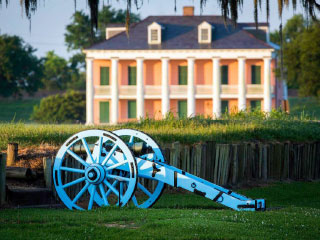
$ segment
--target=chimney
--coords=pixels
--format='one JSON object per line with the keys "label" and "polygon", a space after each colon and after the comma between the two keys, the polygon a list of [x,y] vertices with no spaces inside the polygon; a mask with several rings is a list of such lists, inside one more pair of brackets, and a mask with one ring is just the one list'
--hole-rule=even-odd
{"label": "chimney", "polygon": [[194,7],[192,6],[187,6],[183,7],[183,16],[194,16]]}

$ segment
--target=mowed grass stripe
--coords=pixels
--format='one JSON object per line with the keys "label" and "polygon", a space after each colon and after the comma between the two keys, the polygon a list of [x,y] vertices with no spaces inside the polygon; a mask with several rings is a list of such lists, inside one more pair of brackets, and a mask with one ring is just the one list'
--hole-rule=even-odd
{"label": "mowed grass stripe", "polygon": [[[281,209],[263,212],[238,212],[224,208],[204,198],[191,194],[164,194],[152,209],[139,209],[131,207],[117,208],[101,208],[91,211],[78,211],[47,209],[9,209],[0,211],[0,233],[1,239],[111,239],[319,239],[320,235],[319,223],[320,219],[320,182],[299,182],[297,183],[279,183],[267,187],[242,190],[240,192],[250,197],[266,198],[269,207],[281,207]],[[308,201],[303,201],[306,195]]]}

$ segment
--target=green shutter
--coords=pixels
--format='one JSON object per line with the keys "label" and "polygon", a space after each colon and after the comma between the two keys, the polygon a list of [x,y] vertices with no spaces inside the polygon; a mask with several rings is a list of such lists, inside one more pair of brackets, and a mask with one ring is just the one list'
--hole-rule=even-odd
{"label": "green shutter", "polygon": [[182,100],[178,101],[178,114],[179,118],[183,118],[187,117],[187,101],[185,100]]}
{"label": "green shutter", "polygon": [[108,123],[109,121],[109,102],[102,102],[101,100],[100,105],[100,123]]}
{"label": "green shutter", "polygon": [[136,112],[136,101],[134,100],[129,100],[128,103],[128,118],[135,118],[137,117]]}
{"label": "green shutter", "polygon": [[224,65],[222,66],[221,67],[221,84],[223,84],[227,85],[228,83],[228,65]]}
{"label": "green shutter", "polygon": [[229,101],[227,100],[222,100],[221,103],[221,112],[222,114],[230,112],[229,111]]}
{"label": "green shutter", "polygon": [[261,68],[262,67],[258,66],[252,65],[254,66],[251,66],[252,83],[253,84],[261,84]]}
{"label": "green shutter", "polygon": [[188,78],[187,71],[187,66],[180,66],[178,67],[179,81],[179,85],[187,85]]}
{"label": "green shutter", "polygon": [[109,67],[100,67],[100,85],[109,85]]}
{"label": "green shutter", "polygon": [[259,109],[260,111],[261,107],[261,101],[259,100],[254,100],[250,101],[250,107],[252,111],[256,109]]}
{"label": "green shutter", "polygon": [[136,85],[136,67],[133,67],[129,66],[128,69],[128,85]]}

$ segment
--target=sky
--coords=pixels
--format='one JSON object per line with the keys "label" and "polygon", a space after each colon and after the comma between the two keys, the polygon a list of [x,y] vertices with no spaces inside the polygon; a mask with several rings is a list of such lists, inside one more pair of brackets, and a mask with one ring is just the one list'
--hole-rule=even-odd
{"label": "sky", "polygon": [[[71,22],[71,18],[75,11],[74,0],[39,0],[38,10],[32,16],[31,21],[31,25],[20,6],[19,1],[15,0],[9,0],[9,4],[6,8],[5,2],[0,9],[0,34],[17,35],[23,38],[25,42],[37,49],[35,53],[38,57],[44,57],[48,51],[54,50],[55,53],[65,58],[72,56],[73,52],[68,52],[64,41],[64,37],[66,26]],[[195,15],[200,15],[200,0],[176,0],[177,4],[177,12],[174,11],[174,0],[144,0],[142,5],[138,10],[133,3],[132,12],[139,14],[142,19],[152,15],[182,15],[182,10],[183,6],[195,6]],[[253,7],[254,0],[244,0],[244,4],[242,10],[239,14],[238,22],[254,22]],[[277,0],[270,0],[270,27],[271,31],[278,29],[281,22],[278,13]],[[208,0],[204,9],[201,15],[222,15],[216,0]],[[283,24],[295,14],[304,13],[299,0],[295,11],[290,7],[284,9],[282,18]],[[100,6],[109,4],[116,9],[126,9],[126,0],[100,0]],[[76,10],[82,10],[89,15],[89,8],[87,5],[87,0],[77,0]],[[263,5],[259,13],[259,21],[266,22],[265,0],[262,0]]]}

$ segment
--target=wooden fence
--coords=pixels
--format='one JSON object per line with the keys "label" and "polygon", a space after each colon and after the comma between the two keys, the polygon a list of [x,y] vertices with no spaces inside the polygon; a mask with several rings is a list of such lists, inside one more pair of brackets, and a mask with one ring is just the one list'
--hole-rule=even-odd
{"label": "wooden fence", "polygon": [[175,143],[162,145],[163,150],[166,159],[168,163],[190,173],[215,183],[223,186],[230,185],[236,185],[250,181],[285,180],[314,180],[320,178],[320,142],[304,143],[292,143],[288,142],[284,143],[275,142],[271,143],[257,143],[219,144],[212,142],[201,143],[192,145],[185,145],[175,141]]}

